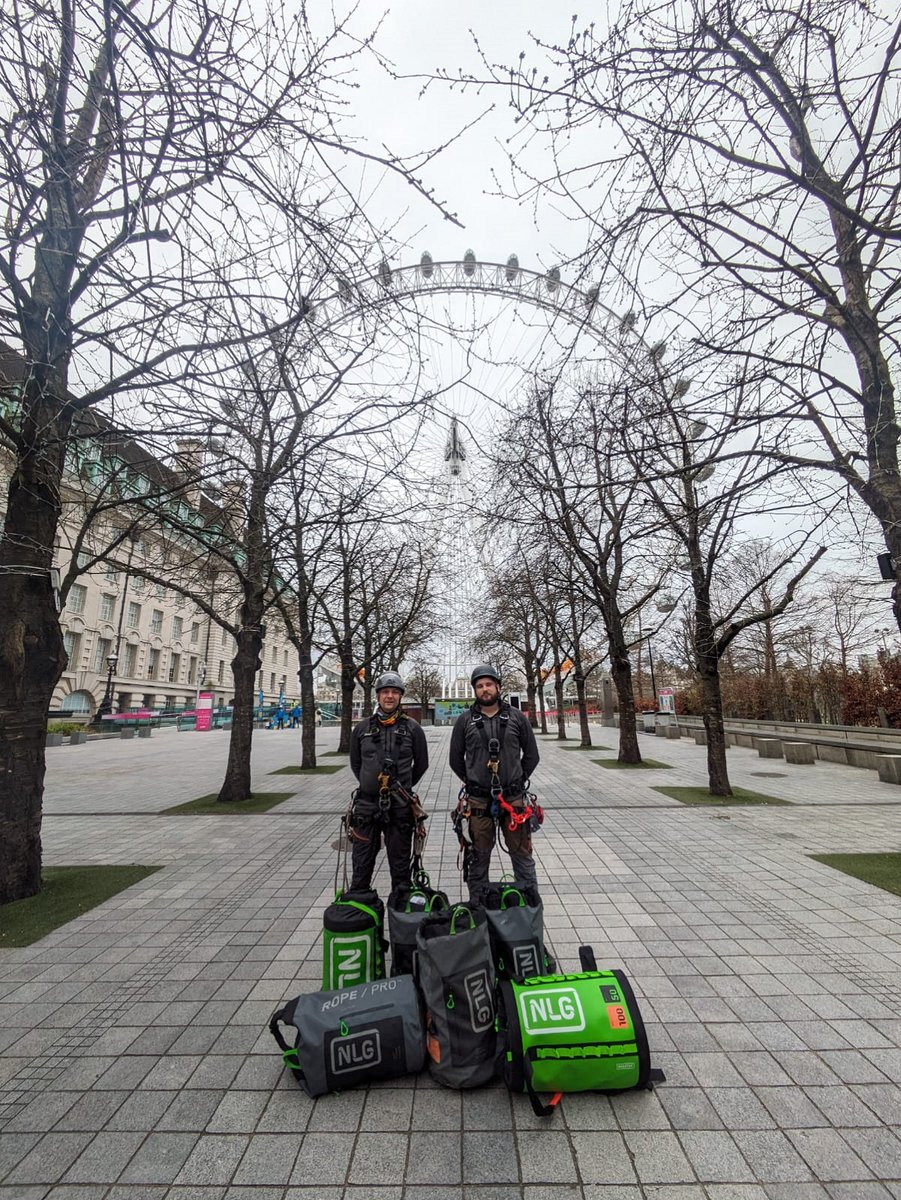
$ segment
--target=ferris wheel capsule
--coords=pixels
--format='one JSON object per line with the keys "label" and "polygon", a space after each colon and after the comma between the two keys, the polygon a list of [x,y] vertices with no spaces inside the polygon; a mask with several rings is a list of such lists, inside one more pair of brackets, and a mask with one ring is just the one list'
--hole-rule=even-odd
{"label": "ferris wheel capsule", "polygon": [[432,257],[428,251],[422,253],[420,264],[420,269],[424,277],[431,278],[434,266]]}
{"label": "ferris wheel capsule", "polygon": [[548,292],[553,293],[558,289],[561,274],[559,266],[554,266],[547,271],[545,279],[545,285]]}
{"label": "ferris wheel capsule", "polygon": [[386,290],[390,288],[392,284],[393,274],[387,259],[383,258],[380,264],[379,271],[379,275],[382,285]]}
{"label": "ferris wheel capsule", "polygon": [[475,252],[471,249],[467,249],[464,254],[463,259],[463,268],[464,274],[468,277],[472,277],[475,271],[476,259]]}
{"label": "ferris wheel capsule", "polygon": [[506,269],[505,273],[507,282],[513,283],[518,276],[520,267],[517,254],[511,254],[508,258],[506,265]]}

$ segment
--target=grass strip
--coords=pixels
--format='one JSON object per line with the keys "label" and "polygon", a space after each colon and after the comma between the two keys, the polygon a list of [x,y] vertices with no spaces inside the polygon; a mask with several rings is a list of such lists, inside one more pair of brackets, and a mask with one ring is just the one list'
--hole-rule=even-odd
{"label": "grass strip", "polygon": [[864,853],[836,853],[810,855],[813,859],[843,873],[897,895],[901,895],[901,852],[878,852]]}
{"label": "grass strip", "polygon": [[614,747],[598,744],[588,746],[577,745],[569,746],[563,746],[562,749],[568,752],[573,752],[612,751]]}
{"label": "grass strip", "polygon": [[712,795],[707,788],[700,787],[656,787],[655,790],[685,805],[694,806],[761,805],[791,806],[791,802],[764,794],[738,787],[733,787],[733,795],[729,797]]}
{"label": "grass strip", "polygon": [[336,750],[334,751],[328,751],[323,753],[322,757],[341,757],[345,758],[349,757],[349,752]]}
{"label": "grass strip", "polygon": [[26,947],[162,868],[158,866],[128,865],[103,865],[48,867],[42,871],[42,890],[37,895],[0,906],[0,948]]}
{"label": "grass strip", "polygon": [[273,775],[314,775],[321,774],[326,775],[333,774],[340,770],[344,769],[344,764],[322,764],[312,768],[306,768],[296,765],[291,765],[269,772]]}
{"label": "grass strip", "polygon": [[216,793],[204,796],[197,799],[161,810],[160,814],[213,815],[226,815],[231,814],[242,815],[263,813],[292,797],[295,793],[279,792],[256,793],[249,799],[239,802],[218,802]]}
{"label": "grass strip", "polygon": [[622,762],[617,759],[594,759],[593,761],[605,768],[612,769],[640,770],[643,769],[671,769],[672,765],[652,759],[645,759],[639,763],[634,763]]}

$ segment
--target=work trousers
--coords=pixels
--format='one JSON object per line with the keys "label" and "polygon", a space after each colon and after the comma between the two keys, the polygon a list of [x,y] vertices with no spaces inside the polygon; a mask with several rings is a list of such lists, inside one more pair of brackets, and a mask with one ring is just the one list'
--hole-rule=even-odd
{"label": "work trousers", "polygon": [[388,812],[382,811],[377,798],[359,797],[353,803],[352,824],[353,835],[352,850],[352,875],[351,890],[370,888],[378,854],[384,841],[390,873],[392,890],[410,884],[414,822],[409,803],[393,796]]}
{"label": "work trousers", "polygon": [[[470,800],[470,811],[469,826],[472,849],[468,878],[470,902],[481,903],[488,882],[492,852],[496,841],[496,831],[499,823],[506,846],[509,852],[514,876],[517,883],[531,885],[537,889],[537,874],[532,849],[532,838],[529,822],[518,825],[514,831],[509,829],[509,817],[502,813],[498,823],[490,816],[488,807]],[[524,807],[524,797],[511,802],[516,811],[521,812]]]}

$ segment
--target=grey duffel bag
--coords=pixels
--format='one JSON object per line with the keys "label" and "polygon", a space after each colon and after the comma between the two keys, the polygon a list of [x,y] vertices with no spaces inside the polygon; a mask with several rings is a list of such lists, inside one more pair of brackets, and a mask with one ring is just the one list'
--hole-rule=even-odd
{"label": "grey duffel bag", "polygon": [[459,903],[450,912],[428,915],[417,931],[417,976],[427,1008],[427,1044],[429,1072],[436,1081],[451,1088],[469,1088],[487,1083],[495,1076],[497,1065],[495,974],[490,948],[486,915],[483,909]]}
{"label": "grey duffel bag", "polygon": [[482,902],[486,910],[493,957],[499,979],[517,979],[553,973],[556,966],[544,947],[543,908],[540,896],[532,885],[502,883],[490,883],[483,892]]}
{"label": "grey duffel bag", "polygon": [[[412,976],[402,975],[341,990],[317,992],[296,997],[273,1015],[269,1028],[281,1049],[285,1063],[310,1097],[422,1071],[425,1059],[425,1038],[420,1001]],[[284,1037],[279,1025],[295,1026],[296,1038],[293,1047]]]}

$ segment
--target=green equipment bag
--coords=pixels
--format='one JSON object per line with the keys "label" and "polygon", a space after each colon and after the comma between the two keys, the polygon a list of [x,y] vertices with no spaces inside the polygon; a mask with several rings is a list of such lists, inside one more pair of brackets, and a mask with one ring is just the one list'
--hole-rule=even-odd
{"label": "green equipment bag", "polygon": [[429,1073],[436,1081],[447,1087],[459,1089],[479,1086],[492,1080],[497,1072],[497,1052],[495,975],[484,908],[458,904],[448,912],[429,915],[417,931],[416,975],[427,1009],[426,1024]]}
{"label": "green equipment bag", "polygon": [[[296,1080],[310,1097],[420,1072],[425,1060],[425,1040],[420,1001],[412,975],[376,981],[339,991],[324,991],[296,997],[273,1015],[269,1028]],[[288,1032],[293,1044],[282,1034],[281,1025],[293,1027]]]}
{"label": "green equipment bag", "polygon": [[387,910],[392,976],[413,973],[416,949],[416,938],[419,927],[429,914],[448,910],[450,905],[447,895],[442,891],[431,888],[427,876],[423,876],[419,882],[403,886],[392,891],[388,901]]}
{"label": "green equipment bag", "polygon": [[323,944],[323,990],[338,990],[384,978],[385,974],[384,953],[386,945],[383,935],[384,919],[384,905],[374,890],[339,891],[333,903],[325,910]]}
{"label": "green equipment bag", "polygon": [[483,893],[482,902],[486,910],[492,951],[498,979],[518,978],[553,973],[555,964],[543,943],[543,905],[539,894],[533,886],[502,882],[489,884]]}
{"label": "green equipment bag", "polygon": [[[499,1025],[504,1042],[504,1077],[510,1091],[527,1092],[536,1115],[549,1117],[564,1093],[589,1091],[612,1092],[635,1088],[648,1089],[664,1078],[662,1071],[652,1069],[646,1032],[631,985],[621,970],[598,971],[591,948],[580,949],[581,973],[542,976],[521,980],[507,980],[500,983],[501,1013]],[[550,1104],[542,1104],[538,1092],[555,1093]]]}

